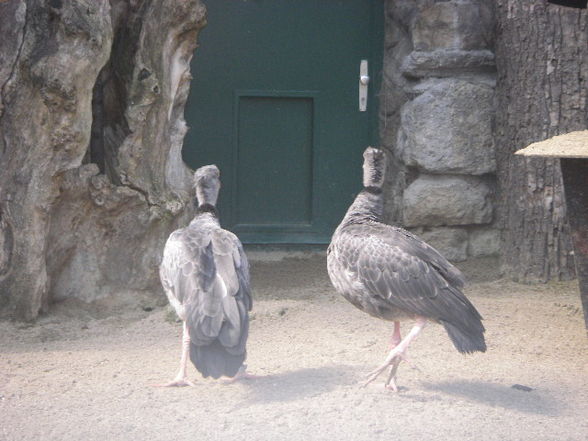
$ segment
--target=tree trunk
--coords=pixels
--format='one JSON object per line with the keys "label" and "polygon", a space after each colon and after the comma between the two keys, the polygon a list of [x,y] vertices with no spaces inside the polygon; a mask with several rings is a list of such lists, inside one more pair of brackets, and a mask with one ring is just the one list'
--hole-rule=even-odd
{"label": "tree trunk", "polygon": [[559,160],[527,159],[512,155],[517,150],[525,147],[530,143],[572,131],[585,129],[588,121],[587,95],[588,63],[588,24],[586,11],[562,7],[532,0],[496,0],[497,34],[496,42],[497,84],[497,109],[495,133],[498,171],[500,219],[503,232],[503,267],[506,274],[517,280],[529,282],[568,279],[574,276],[572,248],[566,221]]}
{"label": "tree trunk", "polygon": [[0,306],[8,315],[32,320],[52,302],[72,298],[88,302],[124,291],[134,293],[152,291],[158,287],[157,269],[163,242],[171,229],[175,228],[189,201],[189,173],[182,163],[180,153],[185,130],[183,111],[190,82],[189,65],[196,43],[197,32],[203,26],[205,11],[199,0],[126,1],[122,0],[81,0],[70,2],[59,0],[9,0],[0,3],[0,127]]}

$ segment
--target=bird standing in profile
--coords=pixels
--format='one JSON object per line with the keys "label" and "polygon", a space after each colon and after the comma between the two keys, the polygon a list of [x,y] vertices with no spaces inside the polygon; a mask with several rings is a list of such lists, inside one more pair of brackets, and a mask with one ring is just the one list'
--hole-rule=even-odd
{"label": "bird standing in profile", "polygon": [[[363,176],[363,190],[358,195],[333,235],[327,254],[328,273],[332,283],[337,291],[359,309],[375,317],[394,322],[391,350],[383,363],[367,375],[366,385],[373,381],[390,366],[390,372],[385,385],[397,392],[396,371],[401,360],[406,360],[407,347],[421,331],[429,320],[443,325],[457,350],[462,353],[468,353],[486,350],[482,317],[461,291],[464,285],[464,278],[460,271],[446,260],[440,253],[413,234],[401,228],[382,223],[383,207],[382,187],[384,182],[386,159],[384,151],[369,146],[364,153]],[[409,333],[402,339],[399,320],[412,319],[416,321]]]}
{"label": "bird standing in profile", "polygon": [[234,234],[221,228],[215,207],[220,187],[220,172],[214,164],[199,168],[194,175],[194,181],[198,206],[196,215],[187,227],[176,230],[169,236],[164,249],[160,272],[161,283],[170,303],[183,322],[182,352],[179,372],[174,380],[163,386],[193,386],[186,374],[188,356],[198,371],[205,377],[219,378],[223,376],[234,377],[238,374],[244,375],[244,364],[249,324],[248,314],[252,305],[248,262],[241,243]]}

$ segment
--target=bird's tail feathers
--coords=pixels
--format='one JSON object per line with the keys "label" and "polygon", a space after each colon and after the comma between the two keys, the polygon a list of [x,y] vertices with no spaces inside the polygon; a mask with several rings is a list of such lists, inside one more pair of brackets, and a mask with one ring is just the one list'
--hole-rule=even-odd
{"label": "bird's tail feathers", "polygon": [[246,358],[246,344],[248,336],[249,326],[248,314],[244,303],[235,301],[233,297],[223,299],[222,306],[223,310],[221,316],[220,326],[211,333],[204,320],[188,321],[189,334],[191,339],[190,352],[190,358],[195,367],[205,378],[210,376],[216,379],[222,376],[234,377]]}
{"label": "bird's tail feathers", "polygon": [[442,323],[455,347],[461,353],[485,352],[487,348],[484,337],[485,328],[482,323],[482,317],[473,305],[457,287],[448,285],[448,294],[451,293],[446,298],[451,306],[449,314],[439,320]]}
{"label": "bird's tail feathers", "polygon": [[477,323],[473,323],[469,326],[459,325],[458,326],[446,321],[441,321],[456,349],[461,353],[483,352],[487,349],[484,337],[484,332],[485,330],[481,322],[478,319]]}
{"label": "bird's tail feathers", "polygon": [[246,357],[246,351],[237,354],[232,353],[217,340],[208,345],[199,345],[191,344],[190,349],[190,359],[198,371],[206,378],[210,376],[217,380],[220,376],[234,377],[237,373],[242,365]]}

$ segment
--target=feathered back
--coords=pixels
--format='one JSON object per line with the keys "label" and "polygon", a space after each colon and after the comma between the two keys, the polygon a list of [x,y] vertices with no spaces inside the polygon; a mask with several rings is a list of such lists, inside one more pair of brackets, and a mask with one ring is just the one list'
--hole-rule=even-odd
{"label": "feathered back", "polygon": [[202,255],[203,266],[213,266],[215,274],[209,286],[205,287],[203,293],[193,302],[189,302],[186,306],[187,322],[192,342],[190,350],[191,360],[204,377],[211,376],[216,379],[223,375],[231,377],[236,374],[246,358],[246,344],[249,326],[248,312],[252,306],[250,293],[248,263],[240,243],[236,236],[226,230],[218,229],[212,232],[211,241]]}
{"label": "feathered back", "polygon": [[252,306],[250,290],[249,267],[241,242],[233,233],[220,228],[214,207],[220,184],[218,167],[206,166],[198,169],[194,176],[197,195],[200,203],[198,213],[188,227],[173,232],[166,243],[160,270],[161,281],[168,298],[178,314],[186,323],[191,341],[190,358],[198,370],[206,377],[234,376],[242,365],[246,357],[246,344],[249,326],[248,312]]}
{"label": "feathered back", "polygon": [[485,351],[484,329],[478,312],[461,291],[464,284],[464,278],[460,271],[436,250],[415,235],[401,228],[384,224],[381,220],[383,209],[383,200],[380,188],[384,180],[385,168],[385,156],[383,151],[369,147],[364,154],[364,190],[358,195],[333,235],[328,251],[328,273],[335,288],[355,306],[376,317],[393,320],[408,316],[422,316],[443,324],[456,348],[461,352]]}

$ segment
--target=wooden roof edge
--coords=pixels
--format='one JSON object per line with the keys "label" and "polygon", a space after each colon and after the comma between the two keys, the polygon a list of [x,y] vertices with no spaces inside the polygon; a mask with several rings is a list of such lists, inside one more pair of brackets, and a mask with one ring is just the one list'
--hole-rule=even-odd
{"label": "wooden roof edge", "polygon": [[545,140],[533,143],[526,147],[515,152],[516,155],[531,157],[547,157],[570,158],[584,158],[588,159],[588,129],[581,131],[576,131],[561,135],[556,136]]}

